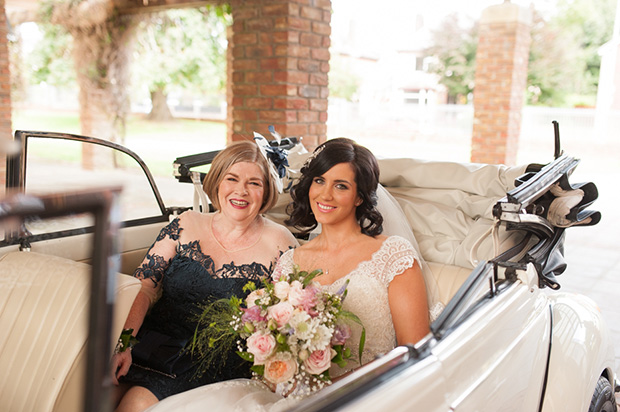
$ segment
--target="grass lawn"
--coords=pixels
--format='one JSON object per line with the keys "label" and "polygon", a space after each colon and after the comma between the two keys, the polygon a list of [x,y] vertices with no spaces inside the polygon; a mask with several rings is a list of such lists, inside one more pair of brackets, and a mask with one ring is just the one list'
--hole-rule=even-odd
{"label": "grass lawn", "polygon": [[[132,114],[127,119],[125,140],[120,143],[137,153],[147,164],[154,175],[169,175],[171,171],[171,165],[176,157],[219,149],[225,146],[226,140],[226,124],[221,122],[178,119],[166,122],[155,122],[146,120],[144,115],[138,114]],[[76,134],[80,134],[79,117],[78,112],[66,111],[53,111],[14,109],[12,119],[13,130],[49,131]],[[62,160],[78,162],[81,155],[79,148],[72,144],[62,145],[57,143],[48,150],[45,145],[40,145],[30,154]]]}

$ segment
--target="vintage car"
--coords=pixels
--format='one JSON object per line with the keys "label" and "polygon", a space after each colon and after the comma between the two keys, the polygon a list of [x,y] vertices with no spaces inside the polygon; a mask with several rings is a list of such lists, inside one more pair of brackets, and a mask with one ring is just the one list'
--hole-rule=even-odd
{"label": "vintage car", "polygon": [[[356,410],[397,411],[617,411],[613,390],[618,390],[610,333],[595,303],[584,296],[562,293],[557,278],[566,268],[562,255],[565,229],[599,223],[600,213],[588,209],[598,196],[594,183],[571,184],[568,179],[579,162],[556,148],[556,158],[546,165],[503,166],[408,159],[380,159],[381,183],[403,212],[434,277],[430,283],[445,308],[431,324],[431,333],[415,345],[398,347],[334,384],[299,402],[294,411]],[[7,158],[7,197],[0,205],[3,239],[0,243],[0,368],[0,397],[3,411],[36,411],[111,410],[105,369],[112,347],[140,285],[131,275],[162,228],[171,218],[187,209],[210,210],[199,184],[215,152],[179,157],[173,163],[174,184],[157,181],[141,158],[125,147],[96,138],[58,133],[17,131],[15,137],[22,149]],[[289,150],[289,180],[293,180],[307,153],[296,138],[272,144]],[[268,217],[282,224],[289,197],[286,191]]]}

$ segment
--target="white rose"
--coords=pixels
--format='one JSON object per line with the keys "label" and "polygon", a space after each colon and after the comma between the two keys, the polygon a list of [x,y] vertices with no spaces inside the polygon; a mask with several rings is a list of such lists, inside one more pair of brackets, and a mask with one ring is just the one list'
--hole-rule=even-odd
{"label": "white rose", "polygon": [[279,298],[281,300],[286,300],[288,297],[290,286],[288,282],[281,281],[274,284],[274,292],[275,296]]}
{"label": "white rose", "polygon": [[256,300],[258,300],[265,295],[265,289],[257,289],[259,290],[252,291],[246,298],[246,306],[248,309],[254,306],[256,306]]}

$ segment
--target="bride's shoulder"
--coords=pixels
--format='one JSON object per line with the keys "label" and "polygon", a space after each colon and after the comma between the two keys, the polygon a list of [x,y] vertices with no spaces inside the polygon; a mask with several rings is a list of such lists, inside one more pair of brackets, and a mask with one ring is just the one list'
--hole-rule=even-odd
{"label": "bride's shoulder", "polygon": [[408,249],[414,250],[414,249],[410,241],[398,235],[391,235],[390,237],[386,236],[382,243],[383,247],[391,248]]}

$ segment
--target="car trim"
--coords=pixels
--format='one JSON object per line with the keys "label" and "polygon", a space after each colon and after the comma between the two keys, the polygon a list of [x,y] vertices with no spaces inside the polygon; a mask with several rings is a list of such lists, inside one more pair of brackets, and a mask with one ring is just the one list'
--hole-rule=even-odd
{"label": "car trim", "polygon": [[117,208],[118,198],[121,190],[120,186],[111,188],[40,196],[13,196],[0,202],[0,223],[13,218],[23,219],[29,216],[35,216],[43,218],[50,218],[67,215],[75,212],[92,214],[95,222],[95,229],[92,241],[93,256],[91,273],[92,281],[88,323],[88,339],[86,356],[85,393],[83,403],[85,411],[99,411],[107,399],[112,399],[111,386],[102,384],[108,378],[108,359],[101,353],[112,353],[111,340],[112,316],[114,308],[114,297],[107,294],[114,289],[113,285],[116,280],[110,275],[116,272],[113,261],[107,258],[116,252],[115,248],[118,226],[113,210]]}
{"label": "car trim", "polygon": [[[485,282],[489,281],[489,290],[487,298],[491,298],[496,293],[495,282],[497,281],[493,263],[487,262],[481,262],[468,277],[456,293],[450,300],[444,309],[438,317],[431,325],[431,330],[436,339],[440,339],[447,334],[472,313],[479,304],[479,302],[473,306],[465,307],[465,302],[473,298],[475,293],[480,290],[480,286]],[[465,308],[466,312],[462,313]]]}
{"label": "car trim", "polygon": [[28,137],[43,138],[60,139],[76,141],[104,146],[121,152],[131,157],[138,163],[148,180],[162,215],[166,215],[166,209],[163,200],[152,175],[146,164],[139,155],[127,148],[118,144],[102,139],[74,134],[49,132],[16,130],[15,134],[15,140],[19,142],[21,149],[17,154],[7,157],[6,165],[7,169],[7,176],[6,189],[18,189],[20,193],[24,191],[26,176],[26,160]]}
{"label": "car trim", "polygon": [[550,361],[553,343],[553,332],[554,318],[553,309],[551,304],[547,307],[549,308],[550,316],[549,324],[550,330],[549,337],[548,352],[545,370],[540,398],[539,412],[543,411],[543,408],[547,386],[550,366]]}
{"label": "car trim", "polygon": [[[20,233],[22,234],[8,233],[6,238],[4,240],[0,240],[0,248],[19,244],[23,248],[27,248],[29,243],[44,241],[92,233],[94,232],[94,226],[88,226],[47,233],[36,234]],[[125,228],[136,227],[168,221],[170,213],[168,212],[164,215],[137,219],[121,222],[120,228]]]}

